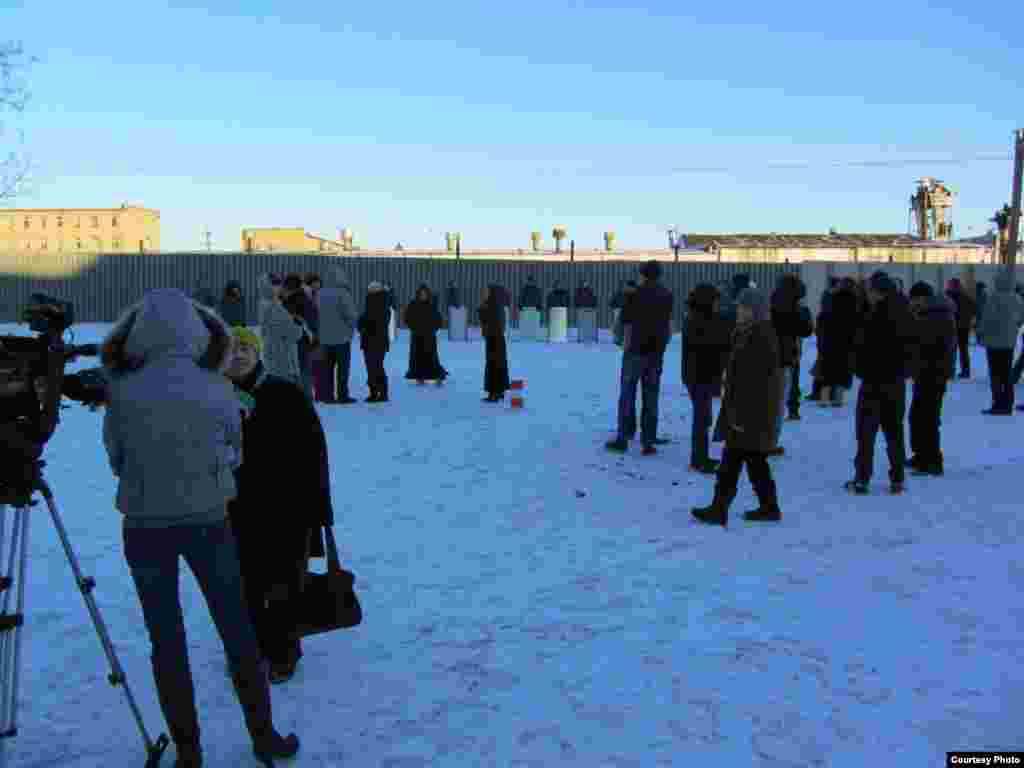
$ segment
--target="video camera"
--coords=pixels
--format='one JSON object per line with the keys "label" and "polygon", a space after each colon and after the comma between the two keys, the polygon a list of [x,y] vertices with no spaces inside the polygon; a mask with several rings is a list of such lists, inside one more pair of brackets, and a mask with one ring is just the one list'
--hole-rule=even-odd
{"label": "video camera", "polygon": [[[32,462],[39,458],[45,445],[55,432],[59,419],[60,402],[65,382],[64,368],[68,362],[80,356],[96,356],[99,346],[65,344],[62,337],[74,321],[74,305],[41,293],[32,293],[30,302],[23,311],[22,318],[37,336],[0,335],[0,452],[5,466],[16,460]],[[6,478],[0,476],[0,484]],[[90,401],[75,397],[82,402]]]}

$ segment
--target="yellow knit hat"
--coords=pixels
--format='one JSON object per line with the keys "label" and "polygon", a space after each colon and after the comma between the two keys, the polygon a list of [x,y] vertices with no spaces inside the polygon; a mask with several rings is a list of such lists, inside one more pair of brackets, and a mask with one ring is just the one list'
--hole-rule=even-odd
{"label": "yellow knit hat", "polygon": [[262,351],[262,341],[259,335],[249,328],[242,326],[234,326],[231,330],[234,337],[241,343],[253,347],[260,352]]}

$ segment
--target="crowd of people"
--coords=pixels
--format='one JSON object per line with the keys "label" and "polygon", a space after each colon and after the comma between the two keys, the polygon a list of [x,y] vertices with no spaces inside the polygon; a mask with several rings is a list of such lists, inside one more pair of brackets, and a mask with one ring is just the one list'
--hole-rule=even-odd
{"label": "crowd of people", "polygon": [[[314,403],[352,403],[349,387],[352,340],[357,329],[368,375],[369,402],[389,401],[385,358],[391,344],[396,304],[388,284],[371,282],[360,314],[343,270],[337,270],[324,285],[317,275],[261,278],[260,334],[248,328],[241,285],[229,283],[219,304],[172,289],[151,290],[116,323],[100,348],[107,383],[103,438],[112,471],[118,479],[116,505],[124,517],[124,550],[150,639],[152,668],[160,704],[177,750],[177,768],[202,766],[200,730],[178,586],[180,559],[185,560],[197,580],[224,645],[227,665],[257,757],[266,765],[298,753],[299,739],[273,728],[270,686],[290,681],[302,656],[301,605],[309,558],[324,555],[324,530],[333,524],[327,441]],[[1024,363],[1012,357],[1024,316],[1024,305],[1007,272],[997,277],[992,295],[952,280],[942,296],[925,282],[905,289],[882,270],[863,280],[831,280],[815,319],[806,305],[806,287],[795,274],[782,275],[770,294],[741,274],[725,285],[698,284],[688,295],[681,337],[681,377],[693,405],[689,468],[716,478],[711,504],[691,510],[699,522],[725,527],[744,465],[759,502],[745,520],[779,522],[782,513],[769,459],[783,453],[784,421],[799,421],[802,401],[839,409],[856,376],[860,381],[854,418],[857,449],[849,492],[868,493],[878,431],[884,433],[889,461],[889,492],[902,493],[907,469],[925,476],[942,476],[941,412],[950,379],[970,376],[968,343],[971,330],[986,350],[993,398],[985,414],[1005,417],[1014,411],[1013,389]],[[660,383],[672,331],[673,295],[661,282],[661,266],[652,260],[616,296],[615,342],[622,347],[617,433],[606,449],[625,453],[639,430],[643,455],[656,454]],[[484,401],[499,402],[510,387],[506,339],[508,292],[500,285],[484,289],[477,312],[485,344]],[[424,284],[404,310],[410,337],[408,379],[445,381],[435,336],[444,323],[435,294]],[[817,334],[812,390],[804,401],[799,388],[803,340]],[[912,379],[908,459],[904,443],[907,378]],[[459,306],[457,287],[448,284],[447,306]],[[720,459],[711,457],[712,442],[724,443]],[[531,308],[537,299],[530,284],[523,290]],[[638,388],[642,402],[639,425],[635,408]]]}
{"label": "crowd of people", "polygon": [[[960,378],[970,378],[969,338],[972,330],[987,356],[993,404],[983,414],[1006,417],[1014,411],[1014,387],[1024,369],[1024,349],[1015,364],[1012,356],[1024,318],[1024,303],[1008,272],[998,275],[992,296],[981,283],[968,289],[958,278],[950,280],[942,296],[924,281],[906,288],[882,270],[865,279],[831,279],[815,319],[806,305],[806,287],[795,274],[782,275],[771,294],[757,289],[746,274],[736,275],[727,287],[701,283],[690,292],[681,337],[681,376],[692,403],[690,469],[717,477],[712,502],[691,512],[700,522],[725,526],[743,465],[747,468],[759,505],[743,517],[755,521],[780,521],[781,509],[768,458],[783,454],[783,420],[800,421],[801,393],[799,387],[803,340],[817,334],[817,357],[811,368],[813,384],[807,399],[823,407],[841,408],[855,377],[861,380],[853,419],[857,445],[853,476],[844,489],[860,495],[869,493],[878,431],[884,435],[889,463],[889,491],[902,494],[907,470],[926,477],[945,474],[940,434],[942,405],[960,353]],[[672,294],[660,285],[660,266],[652,261],[640,269],[640,282],[626,287],[614,331],[616,343],[623,347],[617,435],[605,445],[609,451],[626,452],[637,431],[635,395],[640,384],[642,405],[640,428],[642,455],[656,454],[659,388],[664,355],[671,338]],[[712,439],[725,444],[719,461],[709,456]],[[911,456],[906,454],[904,420],[909,418]],[[722,399],[717,422],[713,428],[713,400]],[[908,415],[906,380],[913,381]]]}

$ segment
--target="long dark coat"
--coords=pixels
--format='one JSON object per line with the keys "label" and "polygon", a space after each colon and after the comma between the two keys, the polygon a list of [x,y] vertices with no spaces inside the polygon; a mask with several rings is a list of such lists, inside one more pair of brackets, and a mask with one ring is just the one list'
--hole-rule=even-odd
{"label": "long dark coat", "polygon": [[441,314],[428,297],[428,301],[416,300],[410,302],[406,309],[405,320],[410,333],[409,367],[405,378],[412,380],[443,380],[449,375],[440,362],[436,335],[443,325]]}
{"label": "long dark coat", "polygon": [[383,291],[374,291],[367,294],[365,311],[358,320],[358,328],[360,335],[360,346],[362,350],[385,355],[390,348],[389,330],[390,314],[389,294]]}
{"label": "long dark coat", "polygon": [[500,304],[494,290],[478,311],[482,334],[485,340],[485,349],[486,353],[484,383],[484,390],[492,395],[503,395],[510,387],[510,383],[505,334],[504,308]]}
{"label": "long dark coat", "polygon": [[304,557],[305,531],[310,534],[309,556],[324,556],[322,528],[334,524],[330,487],[329,463],[326,439],[315,407],[295,384],[263,372],[262,363],[241,389],[249,388],[254,404],[243,420],[242,464],[236,472],[237,497],[227,505],[232,527],[238,540],[243,562],[260,570],[259,579],[266,583],[290,583]]}
{"label": "long dark coat", "polygon": [[713,387],[716,396],[720,393],[722,374],[728,361],[730,348],[730,330],[728,322],[717,313],[711,311],[711,307],[693,307],[687,317],[686,327],[682,337],[682,382],[691,390],[700,385],[709,385]]}
{"label": "long dark coat", "polygon": [[734,332],[722,408],[727,448],[742,452],[765,453],[777,446],[777,424],[783,400],[784,382],[777,335],[770,321],[739,325]]}
{"label": "long dark coat", "polygon": [[851,388],[853,381],[853,366],[854,344],[861,320],[857,297],[854,293],[846,290],[839,290],[832,295],[827,308],[820,317],[821,331],[819,354],[820,359],[819,378],[823,380],[825,386]]}

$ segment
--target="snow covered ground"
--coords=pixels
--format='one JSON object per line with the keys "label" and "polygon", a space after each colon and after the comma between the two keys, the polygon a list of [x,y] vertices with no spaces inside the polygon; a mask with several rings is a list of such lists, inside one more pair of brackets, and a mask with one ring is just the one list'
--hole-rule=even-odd
{"label": "snow covered ground", "polygon": [[[527,380],[525,410],[481,404],[482,344],[441,342],[442,359],[453,375],[442,390],[404,381],[408,339],[402,334],[388,358],[393,403],[320,408],[330,447],[338,539],[364,605],[365,623],[354,630],[308,639],[296,679],[273,690],[277,723],[304,741],[296,766],[424,767],[725,765],[729,768],[940,766],[947,750],[1014,748],[1024,744],[1022,473],[1021,419],[980,416],[990,400],[982,349],[974,348],[976,379],[953,384],[944,415],[945,479],[910,478],[905,497],[884,495],[886,460],[880,437],[873,496],[853,498],[840,489],[852,475],[852,411],[804,407],[804,421],[785,425],[786,456],[772,461],[785,517],[778,525],[744,523],[738,515],[755,502],[745,476],[728,531],[692,524],[688,509],[711,498],[712,479],[687,473],[690,406],[679,381],[679,339],[669,349],[663,386],[661,432],[677,439],[653,457],[607,455],[602,446],[614,424],[620,352],[612,345],[510,343],[512,377]],[[38,508],[31,531],[20,733],[10,744],[11,766],[143,766],[144,754],[121,691],[108,685],[106,662],[45,509]],[[47,473],[85,572],[99,582],[95,595],[152,732],[166,730],[152,688],[146,632],[123,558],[112,478],[100,442],[101,415],[74,405],[47,450]],[[208,766],[255,766],[237,703],[225,678],[222,648],[188,569],[182,587]],[[365,397],[365,369],[354,356],[353,393]],[[100,339],[102,326],[81,326],[76,342]],[[804,350],[805,372],[815,352]]]}

